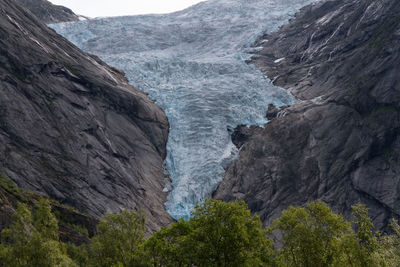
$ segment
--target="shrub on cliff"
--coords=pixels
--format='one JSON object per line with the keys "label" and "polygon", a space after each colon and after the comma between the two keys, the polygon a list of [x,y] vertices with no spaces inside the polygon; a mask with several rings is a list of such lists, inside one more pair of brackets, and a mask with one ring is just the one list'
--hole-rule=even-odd
{"label": "shrub on cliff", "polygon": [[40,199],[38,207],[33,220],[32,214],[25,204],[20,203],[13,217],[14,223],[9,228],[2,230],[2,238],[8,242],[1,247],[0,258],[0,265],[5,266],[41,266],[45,267],[62,266],[77,266],[67,255],[65,245],[59,241],[58,228],[57,220],[51,212],[51,207],[47,199]]}

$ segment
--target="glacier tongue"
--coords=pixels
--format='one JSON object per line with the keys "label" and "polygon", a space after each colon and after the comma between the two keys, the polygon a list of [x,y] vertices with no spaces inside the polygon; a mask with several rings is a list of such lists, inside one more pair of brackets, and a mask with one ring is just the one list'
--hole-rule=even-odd
{"label": "glacier tongue", "polygon": [[252,49],[251,45],[260,34],[273,31],[283,24],[301,7],[318,0],[209,0],[182,11],[163,15],[147,15],[97,19],[70,23],[49,25],[84,50],[99,56],[109,64],[124,70],[129,80],[135,87],[146,92],[165,110],[171,125],[166,163],[172,182],[172,187],[166,207],[168,212],[175,218],[188,218],[194,205],[201,202],[211,194],[223,177],[224,167],[236,156],[238,151],[231,142],[227,128],[233,128],[240,124],[263,125],[266,121],[265,115],[268,104],[272,103],[278,106],[291,104],[294,100],[291,95],[282,89],[274,86],[256,68],[245,63]]}

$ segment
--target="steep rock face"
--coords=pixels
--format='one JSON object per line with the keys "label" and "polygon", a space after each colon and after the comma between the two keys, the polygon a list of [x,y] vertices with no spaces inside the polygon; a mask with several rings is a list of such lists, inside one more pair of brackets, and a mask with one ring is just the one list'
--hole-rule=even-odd
{"label": "steep rock face", "polygon": [[147,215],[148,230],[155,230],[161,225],[168,224],[172,220],[163,207],[167,196],[163,191],[165,180],[163,161],[166,155],[166,147],[169,125],[164,112],[149,99],[147,95],[134,89],[121,72],[108,66],[97,58],[83,52],[40,22],[13,0],[0,0],[0,171],[22,188],[47,195],[52,198],[95,216],[99,217],[108,212],[116,212],[124,208],[144,211]]}
{"label": "steep rock face", "polygon": [[55,23],[73,21],[78,21],[79,17],[71,10],[63,6],[54,5],[46,0],[16,0],[30,10],[31,12],[43,22],[47,24],[51,23]]}
{"label": "steep rock face", "polygon": [[253,58],[251,62],[259,67],[278,85],[290,90],[299,101],[294,105],[283,110],[264,127],[246,134],[248,141],[242,146],[239,159],[230,166],[222,183],[214,194],[214,198],[226,200],[244,199],[253,211],[260,214],[264,224],[268,224],[290,205],[300,205],[308,201],[323,199],[337,211],[349,215],[351,211],[351,205],[359,201],[366,203],[376,226],[383,230],[391,217],[398,218],[400,213],[400,140],[399,136],[400,130],[400,75],[400,2],[396,0],[333,0],[306,7],[290,22],[276,33],[261,37],[255,45],[263,47]]}

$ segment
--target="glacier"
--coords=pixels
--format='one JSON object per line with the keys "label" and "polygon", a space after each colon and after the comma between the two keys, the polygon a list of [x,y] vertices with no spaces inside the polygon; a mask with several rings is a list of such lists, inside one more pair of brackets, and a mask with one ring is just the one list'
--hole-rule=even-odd
{"label": "glacier", "polygon": [[48,25],[85,51],[96,55],[109,64],[124,71],[132,85],[148,94],[165,111],[170,123],[170,133],[167,148],[168,153],[165,164],[172,183],[166,186],[165,191],[170,191],[166,209],[175,218],[189,218],[193,207],[211,195],[223,177],[226,166],[238,155],[238,151],[231,141],[229,130],[241,124],[262,126],[267,122],[265,116],[268,104],[279,106],[292,104],[295,100],[287,91],[274,86],[259,70],[245,62],[256,48],[251,47],[257,37],[264,33],[275,31],[289,19],[299,8],[318,0],[209,0],[198,4],[182,11],[159,15],[143,15],[92,19],[83,21]]}

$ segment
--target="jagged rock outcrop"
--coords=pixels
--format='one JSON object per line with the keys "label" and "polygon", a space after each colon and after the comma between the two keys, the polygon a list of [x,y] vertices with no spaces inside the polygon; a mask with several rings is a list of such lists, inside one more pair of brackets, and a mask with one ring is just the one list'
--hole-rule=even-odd
{"label": "jagged rock outcrop", "polygon": [[277,118],[273,118],[264,128],[246,134],[248,141],[242,146],[239,159],[230,166],[222,183],[214,194],[215,198],[225,200],[244,199],[253,211],[260,214],[264,224],[268,224],[290,205],[298,205],[318,199],[324,200],[337,211],[349,216],[351,211],[351,205],[359,201],[366,203],[377,229],[384,229],[392,217],[398,218],[400,213],[400,137],[400,57],[400,0],[332,0],[305,7],[292,21],[277,32],[260,38],[255,46],[263,47],[250,62],[262,69],[277,85],[289,89],[299,101],[295,104],[283,110]]}
{"label": "jagged rock outcrop", "polygon": [[46,0],[16,0],[30,10],[33,14],[43,22],[47,24],[54,23],[73,21],[78,21],[79,17],[70,9],[63,6],[55,5]]}
{"label": "jagged rock outcrop", "polygon": [[147,215],[147,224],[149,231],[157,229],[162,225],[168,224],[172,220],[165,210],[166,193],[162,193],[166,178],[163,166],[165,156],[169,125],[164,112],[149,99],[146,94],[138,91],[129,85],[122,72],[108,66],[96,57],[85,53],[44,25],[29,12],[13,0],[0,0],[0,173],[14,181],[19,187],[47,195],[63,204],[67,204],[98,218],[108,212],[117,212],[122,209],[143,210]]}

